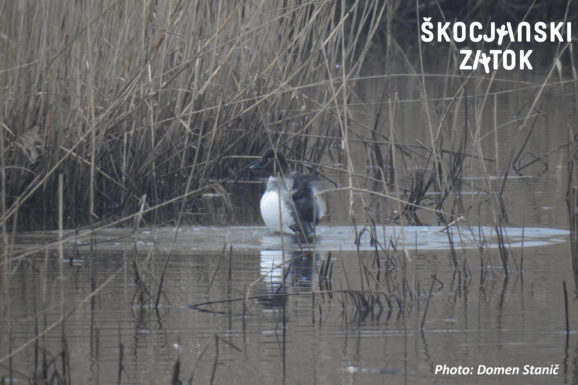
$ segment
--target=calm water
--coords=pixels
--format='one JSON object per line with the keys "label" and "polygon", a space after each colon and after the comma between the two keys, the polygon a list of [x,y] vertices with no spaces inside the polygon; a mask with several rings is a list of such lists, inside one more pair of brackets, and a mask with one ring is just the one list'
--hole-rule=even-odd
{"label": "calm water", "polygon": [[[121,383],[136,384],[170,383],[176,362],[180,362],[178,377],[184,382],[241,384],[266,383],[370,384],[383,383],[576,383],[578,340],[573,330],[567,339],[565,328],[562,280],[573,290],[566,232],[524,228],[524,246],[515,242],[522,239],[522,229],[507,229],[512,239],[511,257],[520,268],[506,281],[496,249],[458,248],[460,264],[468,264],[469,276],[461,266],[455,274],[448,250],[438,250],[439,227],[384,228],[378,238],[394,239],[400,248],[399,233],[406,234],[408,255],[392,256],[391,246],[379,251],[380,269],[366,233],[357,252],[353,242],[354,228],[322,226],[317,245],[300,246],[290,238],[284,239],[285,253],[280,252],[281,238],[269,234],[264,227],[197,227],[181,229],[171,252],[175,230],[170,228],[142,231],[136,240],[129,230],[105,230],[95,240],[97,250],[92,258],[84,241],[66,250],[67,261],[59,264],[53,252],[20,262],[13,273],[8,296],[4,300],[0,339],[2,357],[16,347],[25,346],[12,360],[14,383],[26,383],[44,353],[62,374],[61,352],[66,350],[73,383],[116,384],[122,362]],[[443,376],[434,374],[435,365],[489,366],[560,365],[559,375],[531,377]],[[147,290],[156,290],[166,262],[166,275],[157,311],[146,299],[139,302],[135,273],[137,268]],[[319,286],[319,269],[331,252],[331,287]],[[29,246],[41,239],[49,239],[54,233],[22,234],[20,240]],[[373,303],[365,303],[353,293],[363,289],[369,302],[379,290],[390,294]],[[437,274],[422,331],[420,329],[433,274]],[[54,328],[33,343],[37,331],[54,324]],[[8,377],[9,361],[3,360],[0,375]],[[571,328],[575,331],[575,306],[571,298]],[[91,298],[92,285],[102,288]],[[62,325],[57,322],[64,313],[67,317]],[[481,275],[480,262],[484,263],[485,273]]]}

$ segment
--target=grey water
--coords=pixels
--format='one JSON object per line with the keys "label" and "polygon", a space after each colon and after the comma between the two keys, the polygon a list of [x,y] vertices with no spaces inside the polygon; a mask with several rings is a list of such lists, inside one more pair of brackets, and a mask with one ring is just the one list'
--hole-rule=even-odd
{"label": "grey water", "polygon": [[[23,260],[12,270],[9,291],[4,308],[10,317],[2,317],[0,340],[2,358],[14,352],[13,362],[3,359],[0,376],[8,379],[9,367],[14,383],[29,383],[34,368],[41,369],[41,360],[54,361],[54,371],[62,373],[62,352],[66,351],[69,374],[74,383],[115,383],[146,384],[169,383],[175,376],[184,383],[324,383],[464,383],[460,376],[435,374],[436,365],[459,366],[542,366],[560,365],[556,375],[508,378],[508,383],[574,383],[577,368],[575,306],[571,306],[572,332],[566,335],[562,281],[573,287],[566,231],[546,228],[509,228],[511,257],[519,269],[505,280],[490,228],[481,228],[479,234],[464,230],[463,245],[455,244],[469,270],[454,268],[439,227],[386,227],[377,230],[381,268],[376,270],[386,277],[379,280],[365,276],[362,268],[374,266],[375,250],[365,233],[356,246],[353,226],[320,226],[316,244],[300,245],[294,238],[269,234],[265,227],[213,227],[154,228],[145,230],[112,229],[98,233],[90,253],[90,244],[78,238],[66,249],[64,261],[59,262],[56,251]],[[150,300],[139,300],[135,269],[149,291],[157,290],[162,276],[164,281],[158,307]],[[22,233],[17,244],[28,248],[57,236],[54,232]],[[382,290],[392,294],[373,304],[363,303],[351,293],[363,289],[369,293]],[[331,291],[320,286],[320,265],[331,258]],[[408,252],[388,263],[386,255],[393,252],[386,239]],[[482,270],[476,235],[487,232]],[[504,379],[470,374],[467,383],[486,383]],[[37,333],[54,325],[46,334]],[[394,265],[405,264],[405,272]],[[425,313],[428,294],[432,294]]]}

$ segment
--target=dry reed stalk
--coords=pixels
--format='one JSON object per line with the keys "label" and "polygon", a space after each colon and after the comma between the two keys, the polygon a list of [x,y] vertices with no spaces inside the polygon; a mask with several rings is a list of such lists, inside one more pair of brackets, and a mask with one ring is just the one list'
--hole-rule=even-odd
{"label": "dry reed stalk", "polygon": [[432,281],[429,292],[428,293],[427,300],[425,305],[423,317],[421,322],[420,329],[421,330],[423,331],[426,318],[429,306],[432,296],[434,286],[437,279],[436,275],[435,273],[432,277]]}
{"label": "dry reed stalk", "polygon": [[214,382],[217,367],[219,359],[219,338],[217,334],[214,335],[215,339],[215,355],[212,368],[210,381],[208,382],[212,385]]}
{"label": "dry reed stalk", "polygon": [[[5,157],[4,134],[5,128],[3,124],[0,127],[0,218],[5,217],[6,207],[6,170]],[[1,241],[1,258],[2,266],[1,270],[2,292],[5,293],[8,288],[8,236],[6,228],[6,221],[0,221]]]}
{"label": "dry reed stalk", "polygon": [[63,224],[64,220],[63,219],[64,215],[63,192],[64,189],[63,184],[63,174],[59,174],[58,177],[58,241],[59,239],[58,248],[58,253],[61,266],[64,260],[63,243],[64,242],[63,237]]}
{"label": "dry reed stalk", "polygon": [[[422,43],[420,38],[417,38],[418,46],[418,52],[421,80],[421,84],[420,92],[423,98],[424,109],[426,114],[426,120],[430,142],[430,151],[433,156],[435,166],[436,165],[442,170],[441,173],[445,176],[444,165],[442,161],[441,154],[439,151],[439,136],[440,132],[439,128],[434,134],[434,125],[432,121],[430,102],[428,97],[428,93],[426,85],[422,47]],[[416,10],[418,10],[416,17],[418,26],[420,22],[419,1],[416,0]],[[442,183],[439,173],[436,173],[437,185],[441,187]]]}
{"label": "dry reed stalk", "polygon": [[568,296],[566,284],[566,282],[564,279],[563,284],[563,292],[565,315],[565,327],[567,339],[570,333],[569,316]]}
{"label": "dry reed stalk", "polygon": [[569,221],[570,237],[571,255],[573,275],[575,284],[575,292],[578,293],[578,188],[575,181],[576,171],[576,161],[578,158],[575,147],[575,137],[572,138],[574,145],[570,146],[569,145],[568,164],[567,176],[568,174],[566,197],[566,201],[568,209]]}

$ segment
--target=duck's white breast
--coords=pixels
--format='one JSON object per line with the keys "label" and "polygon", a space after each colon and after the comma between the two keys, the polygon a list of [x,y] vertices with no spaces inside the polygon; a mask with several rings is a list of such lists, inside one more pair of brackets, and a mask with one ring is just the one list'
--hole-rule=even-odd
{"label": "duck's white breast", "polygon": [[[294,220],[290,206],[290,203],[286,201],[288,197],[283,194],[279,195],[278,191],[266,191],[262,197],[260,203],[260,209],[262,218],[268,228],[274,232],[292,233],[290,226],[294,225]],[[283,225],[283,229],[281,232],[281,222]]]}

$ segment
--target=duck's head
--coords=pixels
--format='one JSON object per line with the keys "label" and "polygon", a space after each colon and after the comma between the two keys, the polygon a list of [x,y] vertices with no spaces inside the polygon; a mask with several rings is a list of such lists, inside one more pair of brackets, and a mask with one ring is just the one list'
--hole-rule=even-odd
{"label": "duck's head", "polygon": [[267,171],[271,175],[283,175],[289,172],[289,166],[287,161],[283,153],[272,149],[268,149],[263,155],[260,159],[252,163],[249,168],[253,170],[263,170]]}

